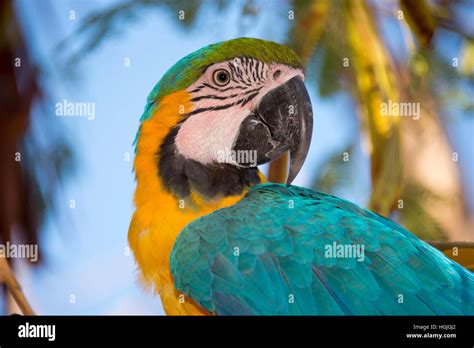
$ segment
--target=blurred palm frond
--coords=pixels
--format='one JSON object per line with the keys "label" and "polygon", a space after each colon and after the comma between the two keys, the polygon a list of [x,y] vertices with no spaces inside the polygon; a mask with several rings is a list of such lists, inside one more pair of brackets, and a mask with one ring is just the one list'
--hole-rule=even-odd
{"label": "blurred palm frond", "polygon": [[403,205],[398,207],[400,221],[406,228],[419,237],[426,240],[446,241],[447,237],[437,219],[430,214],[425,208],[425,202],[430,199],[441,200],[443,198],[438,196],[431,191],[424,188],[421,185],[410,183],[405,184],[400,197],[400,203]]}
{"label": "blurred palm frond", "polygon": [[352,161],[349,160],[353,152],[353,144],[351,144],[341,152],[337,152],[330,156],[321,167],[312,186],[313,189],[331,194],[336,194],[335,190],[339,188],[344,187],[352,183]]}
{"label": "blurred palm frond", "polygon": [[[215,12],[223,11],[231,2],[228,0],[221,0],[210,2],[203,0],[131,0],[124,2],[112,5],[105,9],[96,11],[91,14],[82,21],[79,27],[72,35],[61,42],[57,48],[58,52],[68,52],[64,65],[70,72],[74,65],[83,59],[85,55],[92,53],[111,37],[122,35],[130,27],[132,23],[137,22],[144,18],[149,11],[166,11],[170,17],[182,28],[186,30],[193,28],[200,11],[206,5],[212,5]],[[77,39],[83,41],[77,49],[71,53],[70,50]],[[253,7],[247,1],[247,10],[244,14],[253,14],[249,9]]]}

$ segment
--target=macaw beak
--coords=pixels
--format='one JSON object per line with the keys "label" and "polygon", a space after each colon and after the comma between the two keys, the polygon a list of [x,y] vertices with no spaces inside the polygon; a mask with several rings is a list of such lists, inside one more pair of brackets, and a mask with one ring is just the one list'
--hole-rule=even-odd
{"label": "macaw beak", "polygon": [[290,155],[290,165],[287,184],[292,182],[300,170],[306,158],[311,141],[313,123],[311,102],[303,80],[297,76],[267,93],[255,108],[253,113],[242,122],[233,149],[237,151],[242,150],[257,152],[257,164],[263,164],[278,158],[288,150]]}

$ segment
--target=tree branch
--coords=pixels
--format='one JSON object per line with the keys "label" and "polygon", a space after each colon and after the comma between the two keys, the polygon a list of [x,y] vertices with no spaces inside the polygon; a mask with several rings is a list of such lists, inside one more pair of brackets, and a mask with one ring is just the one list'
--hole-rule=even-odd
{"label": "tree branch", "polygon": [[0,257],[0,283],[5,283],[5,284],[24,315],[35,315],[25,296],[10,267],[5,257]]}

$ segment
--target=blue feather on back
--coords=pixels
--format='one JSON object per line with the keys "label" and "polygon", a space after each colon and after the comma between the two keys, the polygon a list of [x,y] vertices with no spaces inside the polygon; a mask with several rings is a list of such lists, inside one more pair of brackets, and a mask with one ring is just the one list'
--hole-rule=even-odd
{"label": "blue feather on back", "polygon": [[[223,315],[474,315],[474,275],[394,222],[339,198],[299,187],[274,184],[263,184],[252,187],[246,197],[233,206],[219,210],[194,221],[183,229],[176,241],[171,254],[171,270],[177,288],[209,311]],[[360,255],[327,255],[334,242],[339,246],[359,246]]]}

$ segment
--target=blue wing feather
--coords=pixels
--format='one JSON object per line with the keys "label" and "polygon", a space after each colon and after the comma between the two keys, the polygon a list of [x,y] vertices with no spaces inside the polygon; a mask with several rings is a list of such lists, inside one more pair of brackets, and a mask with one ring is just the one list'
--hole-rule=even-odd
{"label": "blue wing feather", "polygon": [[[474,275],[392,221],[333,196],[294,186],[264,184],[253,187],[244,199],[232,206],[215,212],[194,221],[183,229],[176,241],[171,254],[170,264],[176,287],[207,310],[222,315],[238,314],[287,315],[311,314],[320,315],[431,315],[438,314],[455,315],[474,314]],[[328,257],[324,250],[335,242],[340,245],[359,245],[364,247],[363,257]]]}

